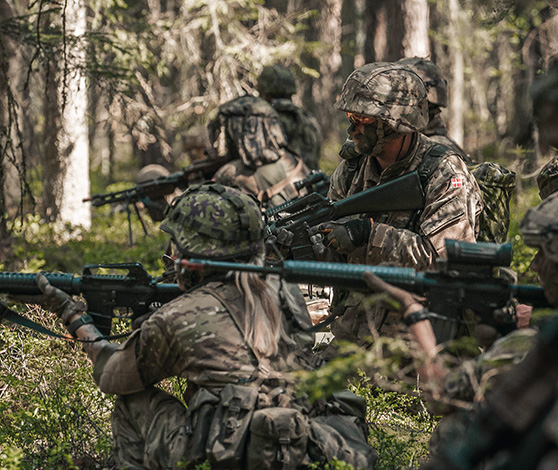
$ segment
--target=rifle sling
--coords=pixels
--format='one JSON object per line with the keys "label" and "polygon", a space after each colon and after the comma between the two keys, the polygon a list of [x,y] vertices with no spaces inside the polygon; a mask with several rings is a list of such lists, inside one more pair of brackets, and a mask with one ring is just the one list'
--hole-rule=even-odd
{"label": "rifle sling", "polygon": [[260,202],[265,203],[276,195],[280,193],[285,188],[290,185],[294,186],[294,182],[298,181],[302,176],[303,165],[303,161],[299,160],[298,164],[296,166],[284,179],[272,186],[266,189],[259,192],[257,198]]}
{"label": "rifle sling", "polygon": [[[92,342],[90,341],[83,341],[64,334],[57,333],[43,326],[38,323],[24,317],[9,308],[0,301],[0,323],[5,319],[11,322],[28,328],[39,333],[47,335],[47,336],[80,342]],[[124,333],[116,335],[104,336],[101,337],[97,340],[108,340],[124,338],[132,334],[130,333]]]}
{"label": "rifle sling", "polygon": [[11,322],[31,329],[37,332],[53,337],[69,339],[67,335],[65,335],[54,332],[39,324],[20,315],[6,306],[0,302],[0,322],[5,319]]}

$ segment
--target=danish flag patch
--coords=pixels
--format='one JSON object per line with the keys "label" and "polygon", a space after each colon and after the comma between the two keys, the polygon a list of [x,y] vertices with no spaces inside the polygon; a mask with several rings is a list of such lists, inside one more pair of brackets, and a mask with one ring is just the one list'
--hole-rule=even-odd
{"label": "danish flag patch", "polygon": [[462,177],[457,177],[455,178],[451,178],[451,182],[452,188],[459,188],[463,186]]}

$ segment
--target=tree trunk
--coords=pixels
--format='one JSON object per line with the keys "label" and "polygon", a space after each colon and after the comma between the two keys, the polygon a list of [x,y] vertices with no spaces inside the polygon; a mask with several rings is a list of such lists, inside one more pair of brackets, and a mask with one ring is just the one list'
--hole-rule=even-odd
{"label": "tree trunk", "polygon": [[429,8],[427,0],[368,0],[366,9],[370,17],[369,28],[369,35],[374,38],[374,61],[396,61],[403,57],[428,57],[430,53],[428,34],[429,20]]}
{"label": "tree trunk", "polygon": [[404,23],[403,54],[404,57],[430,57],[430,50],[428,34],[429,22],[429,8],[427,0],[405,0],[402,5]]}
{"label": "tree trunk", "polygon": [[328,54],[323,54],[319,59],[319,69],[321,78],[320,82],[314,82],[312,90],[312,94],[317,104],[318,108],[316,115],[320,116],[319,121],[322,128],[322,134],[327,137],[335,133],[337,126],[332,125],[337,120],[338,112],[333,107],[332,99],[338,94],[342,85],[342,79],[338,73],[341,68],[342,63],[341,52],[341,16],[342,0],[327,0],[322,2],[320,10],[320,17],[317,25],[319,38],[320,41],[329,46],[329,50]]}
{"label": "tree trunk", "polygon": [[463,117],[464,107],[464,62],[463,53],[459,41],[459,35],[461,20],[461,15],[460,6],[458,0],[448,0],[449,17],[449,23],[448,27],[449,33],[449,52],[451,67],[451,90],[448,90],[449,100],[448,106],[449,116],[449,121],[448,132],[459,145],[463,145],[464,137],[464,121]]}
{"label": "tree trunk", "polygon": [[[76,39],[75,45],[65,51],[66,61],[62,70],[55,66],[51,72],[46,74],[45,118],[45,151],[43,196],[46,216],[50,220],[57,220],[74,225],[80,225],[87,229],[91,228],[91,207],[82,200],[90,195],[89,162],[89,146],[87,120],[87,91],[82,66],[85,62],[85,49],[81,43],[86,27],[86,11],[82,0],[68,0],[66,8],[66,34]],[[68,40],[68,44],[75,42]]]}

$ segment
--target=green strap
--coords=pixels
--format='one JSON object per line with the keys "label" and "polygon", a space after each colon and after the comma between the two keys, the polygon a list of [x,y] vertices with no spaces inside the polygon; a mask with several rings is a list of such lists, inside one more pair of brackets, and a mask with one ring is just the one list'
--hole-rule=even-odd
{"label": "green strap", "polygon": [[49,336],[68,339],[66,335],[56,333],[33,321],[23,317],[14,311],[7,307],[4,303],[0,302],[0,322],[5,319],[11,322],[31,329],[35,331]]}

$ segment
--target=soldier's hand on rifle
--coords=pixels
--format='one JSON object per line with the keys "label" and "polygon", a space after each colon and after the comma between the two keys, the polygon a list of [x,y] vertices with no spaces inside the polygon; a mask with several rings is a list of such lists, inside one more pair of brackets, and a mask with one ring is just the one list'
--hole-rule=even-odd
{"label": "soldier's hand on rifle", "polygon": [[83,313],[85,309],[84,303],[79,302],[75,302],[70,295],[59,289],[51,285],[45,276],[39,273],[37,276],[37,284],[43,295],[37,298],[37,303],[46,310],[53,312],[60,318],[65,325],[68,325],[71,319],[74,315]]}
{"label": "soldier's hand on rifle", "polygon": [[374,293],[384,293],[398,305],[393,309],[402,315],[403,320],[412,313],[417,312],[424,309],[424,305],[425,299],[412,293],[394,286],[386,282],[371,272],[366,272],[362,275],[367,285]]}
{"label": "soldier's hand on rifle", "polygon": [[346,254],[350,253],[359,247],[367,243],[369,238],[373,222],[371,218],[363,219],[341,219],[320,224],[309,229],[308,234],[312,240],[319,241],[315,236],[319,234],[323,235],[323,246],[334,248],[338,253]]}

